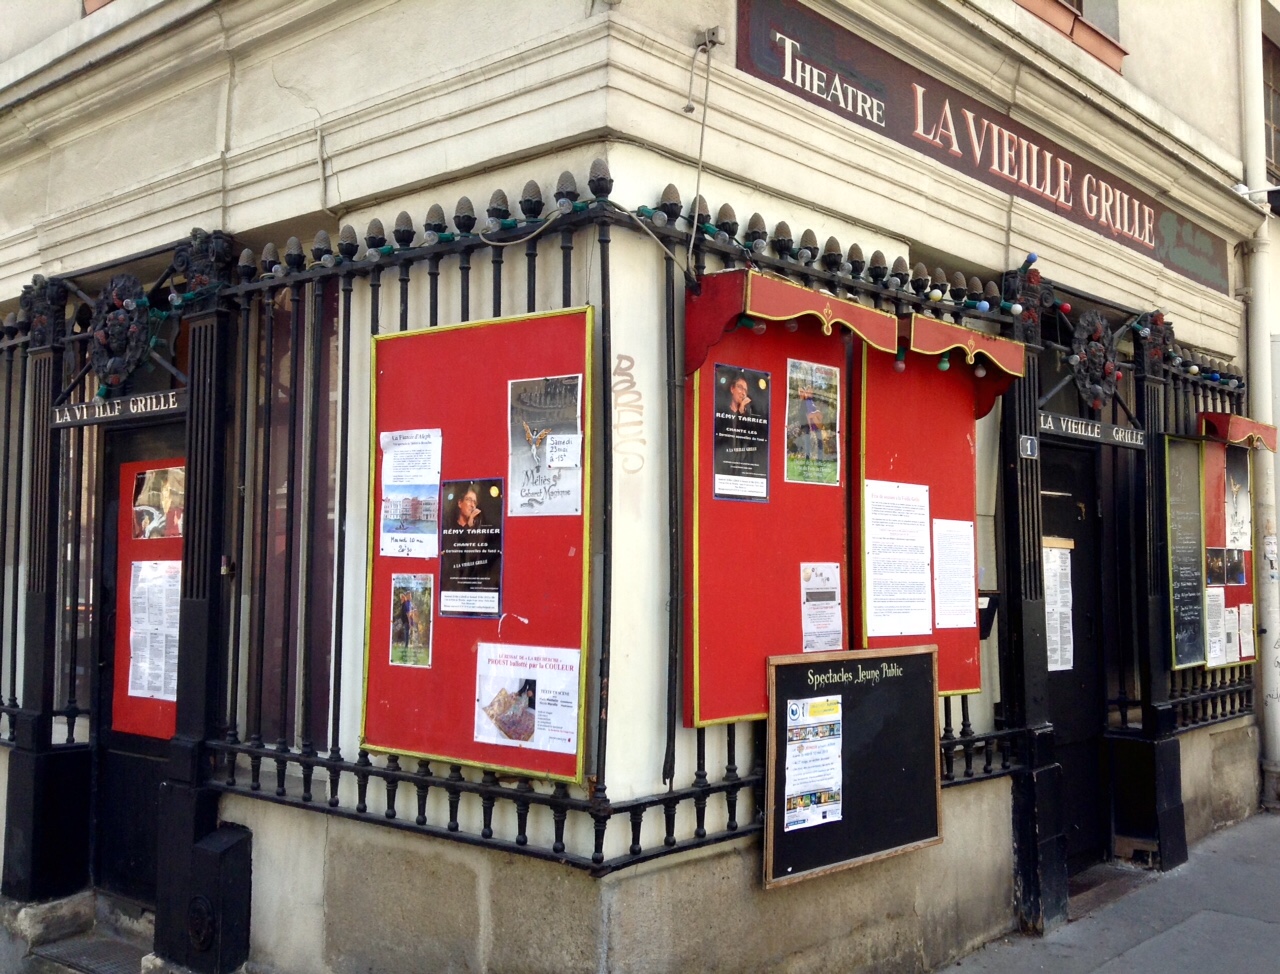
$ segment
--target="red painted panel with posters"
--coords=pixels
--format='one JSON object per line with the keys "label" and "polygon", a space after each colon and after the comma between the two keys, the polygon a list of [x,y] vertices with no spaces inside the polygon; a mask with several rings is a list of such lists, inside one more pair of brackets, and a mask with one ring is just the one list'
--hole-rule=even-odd
{"label": "red painted panel with posters", "polygon": [[589,638],[590,497],[593,378],[591,309],[577,309],[377,336],[373,351],[374,384],[367,634],[361,746],[378,751],[572,781],[582,780]]}
{"label": "red painted panel with posters", "polygon": [[[855,555],[857,632],[869,649],[936,643],[939,694],[980,691],[981,673],[976,574],[976,402],[995,399],[987,383],[1007,384],[1007,377],[979,378],[962,355],[950,355],[946,372],[938,369],[939,357],[905,352],[900,373],[892,356],[871,352],[862,359],[861,481],[865,491],[858,499],[860,551]],[[950,572],[950,582],[938,582],[939,558]],[[893,546],[912,551],[891,553],[898,563],[890,566],[889,554],[877,555]],[[878,574],[867,565],[879,556],[887,560]],[[891,584],[904,594],[911,587],[910,597],[896,597],[887,587]],[[968,575],[956,559],[964,560],[967,533]],[[881,592],[870,574],[885,579]],[[963,598],[939,599],[940,590]]]}
{"label": "red painted panel with posters", "polygon": [[767,715],[767,658],[818,649],[848,649],[848,431],[850,427],[848,357],[853,338],[842,327],[827,335],[818,318],[808,316],[782,323],[754,319],[721,335],[686,384],[685,721],[695,727]]}
{"label": "red painted panel with posters", "polygon": [[1220,590],[1225,613],[1223,644],[1215,647],[1213,643],[1216,625],[1206,627],[1206,666],[1212,667],[1253,660],[1256,656],[1254,579],[1251,480],[1251,449],[1208,439],[1203,444],[1206,596],[1206,614],[1213,611],[1216,596],[1212,590]]}
{"label": "red painted panel with posters", "polygon": [[171,738],[175,732],[178,647],[178,622],[183,534],[185,464],[182,457],[121,464],[119,486],[117,588],[112,705],[112,730],[162,739]]}

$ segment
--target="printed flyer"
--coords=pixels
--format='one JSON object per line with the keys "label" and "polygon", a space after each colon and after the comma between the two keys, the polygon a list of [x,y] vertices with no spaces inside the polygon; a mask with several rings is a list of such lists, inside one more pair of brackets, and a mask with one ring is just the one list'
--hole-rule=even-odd
{"label": "printed flyer", "polygon": [[788,372],[786,430],[787,444],[785,478],[787,482],[840,485],[840,370],[836,367],[788,359]]}
{"label": "printed flyer", "polygon": [[479,742],[529,748],[558,753],[573,754],[577,752],[578,735],[580,650],[486,643],[477,645],[476,705],[474,739]]}
{"label": "printed flyer", "polygon": [[442,486],[444,502],[444,521],[441,529],[440,596],[441,615],[498,616],[501,611],[501,585],[503,542],[503,489],[501,479],[480,479],[471,481],[446,481]]}
{"label": "printed flyer", "polygon": [[787,705],[784,798],[784,832],[840,821],[843,785],[841,700],[838,695],[789,700]]}
{"label": "printed flyer", "polygon": [[508,516],[578,515],[582,513],[581,416],[582,375],[570,375],[509,381],[508,405],[509,421]]}
{"label": "printed flyer", "polygon": [[378,440],[382,453],[382,491],[379,553],[384,556],[435,558],[438,554],[438,510],[442,436],[439,428],[383,432]]}
{"label": "printed flyer", "polygon": [[716,498],[731,499],[767,500],[769,496],[770,384],[770,373],[719,364],[715,366],[715,384],[713,414],[713,494]]}
{"label": "printed flyer", "polygon": [[406,574],[392,573],[392,619],[390,657],[390,664],[427,668],[431,666],[433,623],[433,577],[429,574]]}
{"label": "printed flyer", "polygon": [[181,568],[181,560],[137,561],[132,564],[130,583],[130,666],[128,682],[128,696],[176,701]]}
{"label": "printed flyer", "polygon": [[841,579],[839,563],[801,563],[801,592],[802,652],[813,652],[839,650],[843,648],[843,628],[840,585]]}

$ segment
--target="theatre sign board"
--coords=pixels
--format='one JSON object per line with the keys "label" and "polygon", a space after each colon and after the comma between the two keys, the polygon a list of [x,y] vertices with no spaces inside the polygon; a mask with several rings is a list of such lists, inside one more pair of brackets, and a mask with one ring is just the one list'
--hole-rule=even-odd
{"label": "theatre sign board", "polygon": [[948,166],[1113,239],[1193,281],[1225,293],[1228,289],[1227,241],[1161,205],[1157,200],[1004,115],[923,73],[794,0],[739,0],[737,68],[836,114],[849,123],[876,132]]}

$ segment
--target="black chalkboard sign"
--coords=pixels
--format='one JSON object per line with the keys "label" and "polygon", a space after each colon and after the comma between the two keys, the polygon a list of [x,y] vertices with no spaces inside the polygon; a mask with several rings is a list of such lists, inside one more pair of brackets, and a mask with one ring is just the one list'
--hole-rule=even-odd
{"label": "black chalkboard sign", "polygon": [[1204,534],[1202,495],[1201,448],[1199,441],[1166,437],[1167,528],[1171,592],[1170,605],[1174,668],[1205,664],[1206,660]]}
{"label": "black chalkboard sign", "polygon": [[941,842],[936,646],[919,647],[770,657],[769,662],[769,746],[767,767],[764,877],[766,889]]}

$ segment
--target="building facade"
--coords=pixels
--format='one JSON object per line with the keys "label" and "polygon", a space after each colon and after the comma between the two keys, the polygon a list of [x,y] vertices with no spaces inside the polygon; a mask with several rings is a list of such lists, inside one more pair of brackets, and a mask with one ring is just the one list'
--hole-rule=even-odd
{"label": "building facade", "polygon": [[[576,970],[928,970],[1009,929],[1042,930],[1065,920],[1070,877],[1108,858],[1172,869],[1191,843],[1275,796],[1265,708],[1277,612],[1267,215],[1246,189],[1277,182],[1259,155],[1271,123],[1271,0],[1216,7],[1180,0],[1165,17],[1123,0],[561,2],[57,0],[23,13],[0,48],[0,269],[5,425],[0,500],[4,896],[23,904],[94,892],[107,916],[132,918],[162,961],[207,971]],[[809,791],[879,824],[937,811],[926,837],[833,856],[856,866],[765,890],[761,866],[798,834],[781,823],[788,776],[765,658],[798,653],[808,647],[865,652],[935,646],[928,756],[897,763],[891,741],[869,737],[859,754],[885,775]],[[881,483],[925,497],[919,552],[903,553],[908,507],[882,506]],[[812,566],[833,566],[835,613],[804,608]],[[928,769],[931,799],[896,802],[890,771]],[[712,456],[729,440],[763,451],[764,468]],[[731,431],[732,414],[762,420],[764,441]],[[723,398],[744,378],[754,415]]]}

